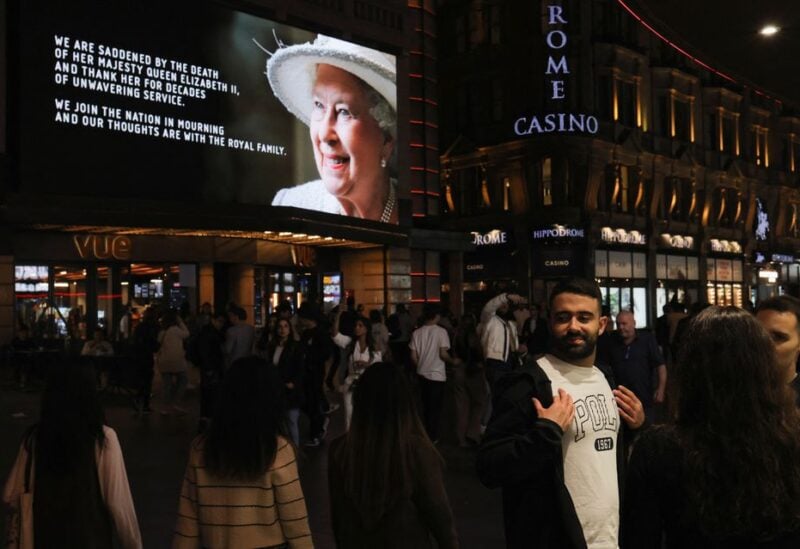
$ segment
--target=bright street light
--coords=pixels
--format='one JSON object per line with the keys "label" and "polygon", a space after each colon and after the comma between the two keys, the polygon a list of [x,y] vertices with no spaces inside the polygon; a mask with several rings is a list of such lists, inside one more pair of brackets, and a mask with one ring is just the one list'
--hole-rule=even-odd
{"label": "bright street light", "polygon": [[780,31],[780,28],[774,25],[766,25],[758,32],[763,36],[772,36],[776,34]]}

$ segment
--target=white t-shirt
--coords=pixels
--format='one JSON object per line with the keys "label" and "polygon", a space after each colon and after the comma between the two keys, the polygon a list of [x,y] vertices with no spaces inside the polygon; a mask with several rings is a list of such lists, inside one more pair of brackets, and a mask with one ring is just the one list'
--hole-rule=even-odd
{"label": "white t-shirt", "polygon": [[573,397],[575,408],[575,420],[562,438],[565,483],[572,499],[589,549],[618,549],[619,503],[617,460],[617,435],[621,421],[614,396],[605,377],[597,367],[586,368],[565,362],[552,355],[548,354],[538,360],[538,364],[551,381],[554,395],[562,388]]}
{"label": "white t-shirt", "polygon": [[[352,355],[349,358],[348,367],[352,370],[355,362],[364,362],[370,365],[382,361],[382,353],[378,350],[370,351],[368,347],[361,349],[357,342],[354,346]],[[347,348],[352,343],[353,338],[344,334],[338,333],[332,338],[336,345],[343,349]]]}
{"label": "white t-shirt", "polygon": [[433,381],[446,381],[446,373],[445,364],[439,355],[440,349],[450,349],[449,337],[445,329],[437,325],[425,325],[413,331],[409,348],[416,352],[418,357],[417,374]]}

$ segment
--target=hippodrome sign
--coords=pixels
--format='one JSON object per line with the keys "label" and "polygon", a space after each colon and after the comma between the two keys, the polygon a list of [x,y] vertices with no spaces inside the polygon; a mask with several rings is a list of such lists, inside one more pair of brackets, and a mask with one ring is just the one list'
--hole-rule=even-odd
{"label": "hippodrome sign", "polygon": [[[600,124],[595,116],[582,113],[572,113],[558,112],[541,115],[521,116],[514,122],[514,132],[518,135],[524,135],[550,133],[568,133],[587,132],[591,134],[597,134]],[[566,100],[565,80],[562,75],[570,74],[567,58],[562,51],[568,43],[568,38],[565,32],[557,28],[553,28],[546,34],[545,41],[551,53],[548,57],[545,73],[549,78],[550,100]],[[549,27],[561,24],[566,25],[567,21],[564,17],[563,6],[557,5],[547,5]]]}

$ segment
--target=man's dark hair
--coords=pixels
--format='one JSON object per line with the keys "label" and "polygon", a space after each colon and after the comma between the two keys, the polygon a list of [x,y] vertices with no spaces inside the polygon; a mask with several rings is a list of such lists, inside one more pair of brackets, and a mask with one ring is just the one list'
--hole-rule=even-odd
{"label": "man's dark hair", "polygon": [[766,299],[759,304],[755,312],[756,316],[760,311],[775,311],[780,313],[784,313],[788,312],[794,314],[797,322],[796,326],[798,331],[800,331],[800,299],[787,295],[782,295]]}
{"label": "man's dark hair", "polygon": [[433,320],[438,314],[441,314],[441,308],[437,305],[433,303],[428,303],[424,306],[423,313],[423,320],[426,322]]}
{"label": "man's dark hair", "polygon": [[551,312],[555,297],[561,294],[566,293],[581,295],[596,299],[598,303],[598,309],[600,309],[603,301],[602,294],[598,285],[595,281],[576,277],[563,280],[557,283],[550,295],[548,305]]}
{"label": "man's dark hair", "polygon": [[244,308],[243,308],[239,306],[236,306],[232,307],[231,312],[232,313],[241,321],[245,321],[247,318],[247,314]]}

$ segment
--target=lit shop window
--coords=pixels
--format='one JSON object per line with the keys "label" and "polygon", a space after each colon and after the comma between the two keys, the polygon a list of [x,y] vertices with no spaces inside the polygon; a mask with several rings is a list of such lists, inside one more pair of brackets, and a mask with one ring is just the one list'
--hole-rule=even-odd
{"label": "lit shop window", "polygon": [[17,317],[21,323],[29,327],[33,326],[42,314],[41,312],[46,308],[49,296],[49,270],[47,265],[15,265],[15,281],[14,285]]}

